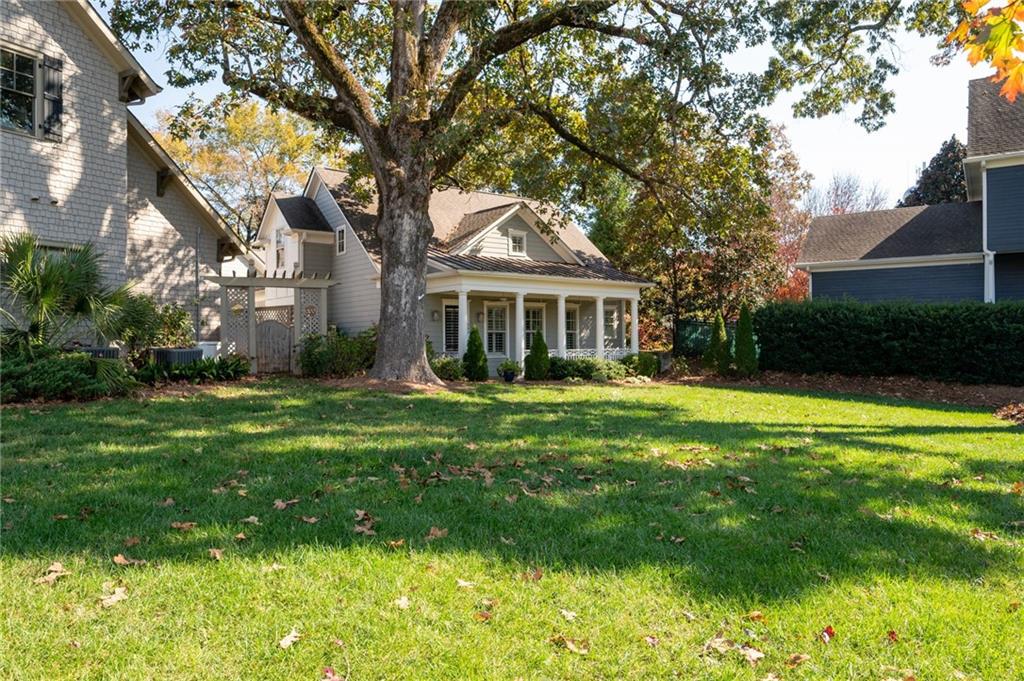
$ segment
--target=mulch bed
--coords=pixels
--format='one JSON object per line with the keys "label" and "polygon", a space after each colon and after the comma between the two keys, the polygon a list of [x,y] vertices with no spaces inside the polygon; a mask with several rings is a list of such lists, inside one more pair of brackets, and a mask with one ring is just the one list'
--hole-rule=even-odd
{"label": "mulch bed", "polygon": [[1024,400],[1024,387],[999,385],[969,385],[926,380],[910,377],[861,377],[830,374],[824,375],[805,375],[770,371],[750,380],[726,379],[710,374],[687,375],[669,378],[669,382],[716,385],[735,387],[777,387],[807,390],[875,395],[905,399],[994,408],[1001,407],[1010,408]]}

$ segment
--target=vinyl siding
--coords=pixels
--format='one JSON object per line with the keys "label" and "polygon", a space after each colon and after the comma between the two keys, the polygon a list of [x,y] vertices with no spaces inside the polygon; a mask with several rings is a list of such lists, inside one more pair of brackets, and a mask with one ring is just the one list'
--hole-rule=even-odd
{"label": "vinyl siding", "polygon": [[986,178],[987,246],[990,251],[999,252],[1024,252],[1024,165],[1018,166],[988,169]]}
{"label": "vinyl siding", "polygon": [[334,248],[334,244],[303,243],[304,252],[303,265],[305,275],[320,274],[326,274],[331,272],[333,264]]}
{"label": "vinyl siding", "polygon": [[996,301],[1011,300],[1024,300],[1024,254],[996,254],[995,259],[995,293]]}
{"label": "vinyl siding", "polygon": [[557,254],[546,239],[539,234],[518,215],[514,215],[496,228],[492,230],[470,249],[465,254],[472,255],[506,258],[510,257],[508,246],[509,230],[525,232],[526,237],[526,258],[541,261],[565,262],[563,258]]}
{"label": "vinyl siding", "polygon": [[343,228],[346,229],[347,248],[345,254],[333,256],[332,279],[338,283],[328,289],[328,321],[347,333],[355,333],[363,330],[378,322],[380,307],[380,290],[377,283],[377,272],[369,257],[346,222]]}
{"label": "vinyl siding", "polygon": [[838,299],[847,297],[866,302],[905,300],[920,302],[953,302],[967,300],[983,300],[984,288],[983,264],[951,265],[846,271],[812,272],[811,292],[815,299],[829,298]]}

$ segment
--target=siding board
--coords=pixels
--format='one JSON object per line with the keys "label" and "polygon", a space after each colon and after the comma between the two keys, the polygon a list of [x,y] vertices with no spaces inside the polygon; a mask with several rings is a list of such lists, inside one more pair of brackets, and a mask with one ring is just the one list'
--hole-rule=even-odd
{"label": "siding board", "polygon": [[1024,165],[1011,167],[991,168],[986,171],[987,195],[987,245],[989,250],[996,252],[1024,252]]}
{"label": "siding board", "polygon": [[1019,254],[996,254],[995,259],[995,296],[997,301],[1010,300],[1024,300],[1024,253]]}
{"label": "siding board", "polygon": [[984,273],[982,264],[962,265],[940,265],[934,266],[823,272],[812,272],[812,296],[817,299],[826,298],[839,299],[847,297],[866,302],[906,300],[917,302],[953,302],[969,300],[984,300]]}

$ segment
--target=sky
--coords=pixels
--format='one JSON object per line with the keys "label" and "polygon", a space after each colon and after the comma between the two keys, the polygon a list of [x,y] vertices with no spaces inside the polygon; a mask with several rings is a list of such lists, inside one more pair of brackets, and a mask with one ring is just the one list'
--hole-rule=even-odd
{"label": "sky", "polygon": [[[854,174],[869,184],[878,183],[893,205],[914,182],[921,166],[937,152],[942,142],[954,134],[964,143],[966,139],[968,80],[991,74],[989,66],[971,67],[963,56],[958,56],[947,66],[933,66],[928,59],[936,52],[936,39],[904,33],[897,39],[895,57],[901,71],[888,81],[895,94],[895,109],[882,129],[869,133],[854,122],[858,109],[852,106],[840,114],[818,119],[795,119],[790,109],[797,95],[787,93],[763,112],[771,120],[784,126],[803,169],[813,174],[815,186],[823,186],[835,174]],[[143,66],[164,88],[163,92],[132,109],[145,125],[152,127],[158,110],[172,110],[187,99],[189,91],[166,86],[166,63],[158,52],[135,54]],[[739,57],[734,67],[756,68],[757,54]],[[220,84],[208,84],[197,92],[203,98],[213,97]]]}

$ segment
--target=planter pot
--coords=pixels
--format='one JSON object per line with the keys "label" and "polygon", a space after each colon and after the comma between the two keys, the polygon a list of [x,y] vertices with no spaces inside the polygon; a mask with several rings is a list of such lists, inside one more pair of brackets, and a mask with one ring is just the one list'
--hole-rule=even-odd
{"label": "planter pot", "polygon": [[118,359],[120,355],[120,349],[116,347],[82,347],[75,350],[75,351],[87,354],[95,358],[114,359]]}
{"label": "planter pot", "polygon": [[516,376],[516,372],[512,371],[505,371],[502,375],[506,383],[510,383],[514,382]]}
{"label": "planter pot", "polygon": [[193,348],[150,348],[154,360],[158,365],[167,366],[187,365],[197,361],[203,358],[203,350],[200,346]]}

